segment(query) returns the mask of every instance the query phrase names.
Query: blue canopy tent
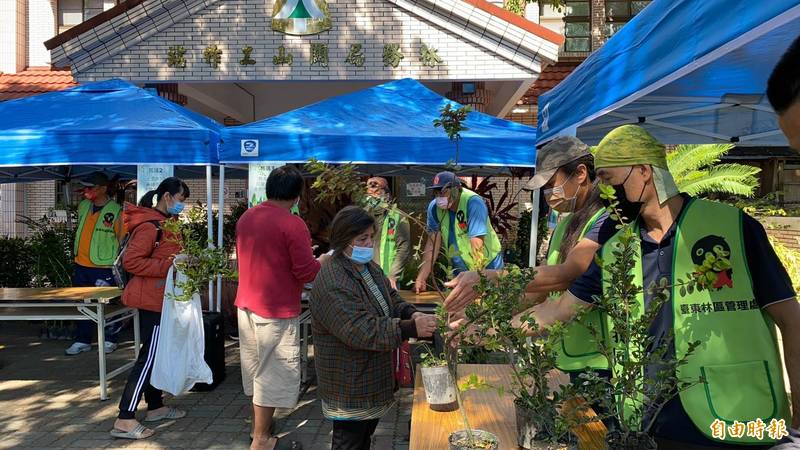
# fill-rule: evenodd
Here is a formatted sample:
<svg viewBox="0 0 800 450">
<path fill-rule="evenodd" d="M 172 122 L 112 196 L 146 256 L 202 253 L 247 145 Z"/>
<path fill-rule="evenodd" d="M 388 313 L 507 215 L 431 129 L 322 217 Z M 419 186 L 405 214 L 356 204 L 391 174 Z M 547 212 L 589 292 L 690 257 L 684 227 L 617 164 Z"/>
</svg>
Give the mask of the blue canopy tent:
<svg viewBox="0 0 800 450">
<path fill-rule="evenodd" d="M 221 125 L 121 79 L 114 79 L 80 86 L 69 89 L 0 103 L 0 177 L 0 183 L 77 178 L 96 170 L 127 175 L 135 177 L 137 164 L 169 164 L 179 166 L 205 166 L 208 205 L 212 203 L 212 164 L 218 164 L 217 154 Z M 198 170 L 176 170 L 176 176 L 198 177 Z M 208 223 L 209 241 L 213 236 L 212 213 L 209 207 Z"/>
<path fill-rule="evenodd" d="M 75 177 L 96 170 L 135 175 L 137 164 L 169 164 L 185 166 L 201 166 L 218 163 L 217 150 L 221 125 L 203 116 L 120 79 L 88 84 L 65 90 L 0 103 L 0 116 L 4 118 L 0 126 L 0 182 L 14 182 Z"/>
<path fill-rule="evenodd" d="M 575 135 L 589 144 L 595 144 L 610 130 L 622 124 L 639 123 L 665 144 L 702 143 L 734 143 L 755 146 L 784 146 L 787 142 L 778 128 L 775 114 L 765 98 L 766 82 L 772 69 L 788 46 L 800 33 L 800 6 L 797 0 L 772 0 L 758 3 L 726 0 L 655 0 L 557 86 L 539 98 L 539 144 L 561 134 Z"/>
<path fill-rule="evenodd" d="M 302 163 L 313 157 L 323 162 L 365 164 L 371 165 L 440 166 L 455 158 L 455 147 L 442 129 L 433 128 L 432 121 L 439 117 L 441 108 L 447 104 L 460 105 L 439 95 L 413 79 L 403 79 L 344 95 L 338 96 L 273 117 L 241 126 L 227 128 L 222 131 L 223 141 L 220 147 L 220 161 L 225 164 L 264 162 Z M 458 163 L 465 166 L 480 166 L 504 169 L 510 166 L 532 168 L 535 164 L 536 129 L 478 112 L 470 112 L 464 125 L 470 129 L 462 133 Z"/>
</svg>

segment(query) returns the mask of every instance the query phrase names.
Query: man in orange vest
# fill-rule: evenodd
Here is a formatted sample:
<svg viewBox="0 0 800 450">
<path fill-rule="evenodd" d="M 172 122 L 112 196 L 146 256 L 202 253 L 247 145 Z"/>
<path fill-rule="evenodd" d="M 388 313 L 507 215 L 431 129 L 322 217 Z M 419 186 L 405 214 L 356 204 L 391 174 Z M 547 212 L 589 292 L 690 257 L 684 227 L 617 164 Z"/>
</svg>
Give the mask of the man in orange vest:
<svg viewBox="0 0 800 450">
<path fill-rule="evenodd" d="M 124 235 L 121 217 L 122 207 L 109 197 L 109 179 L 104 173 L 95 172 L 81 182 L 84 199 L 78 206 L 78 225 L 74 246 L 75 264 L 73 278 L 73 287 L 97 287 L 114 285 L 113 273 L 111 268 L 117 256 L 120 242 Z M 91 321 L 77 321 L 76 340 L 66 351 L 66 355 L 76 355 L 90 350 L 95 326 Z M 105 353 L 112 353 L 117 347 L 117 335 L 122 325 L 116 324 L 106 327 Z"/>
</svg>

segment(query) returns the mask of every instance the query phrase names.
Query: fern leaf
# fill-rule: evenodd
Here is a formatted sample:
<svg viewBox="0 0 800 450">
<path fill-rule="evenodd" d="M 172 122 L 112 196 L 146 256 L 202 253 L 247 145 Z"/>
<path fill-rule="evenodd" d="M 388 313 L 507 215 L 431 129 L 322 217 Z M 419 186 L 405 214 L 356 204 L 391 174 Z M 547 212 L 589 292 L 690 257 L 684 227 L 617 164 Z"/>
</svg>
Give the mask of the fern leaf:
<svg viewBox="0 0 800 450">
<path fill-rule="evenodd" d="M 668 153 L 667 158 L 668 166 L 670 171 L 676 179 L 682 177 L 691 172 L 711 165 L 720 161 L 721 157 L 733 148 L 733 144 L 705 144 L 703 145 L 680 145 L 672 152 Z"/>
<path fill-rule="evenodd" d="M 677 183 L 680 190 L 694 196 L 705 195 L 715 193 L 732 194 L 751 198 L 759 184 L 757 176 L 760 172 L 761 168 L 738 164 L 720 164 L 712 167 L 705 171 L 699 171 L 689 175 Z"/>
</svg>

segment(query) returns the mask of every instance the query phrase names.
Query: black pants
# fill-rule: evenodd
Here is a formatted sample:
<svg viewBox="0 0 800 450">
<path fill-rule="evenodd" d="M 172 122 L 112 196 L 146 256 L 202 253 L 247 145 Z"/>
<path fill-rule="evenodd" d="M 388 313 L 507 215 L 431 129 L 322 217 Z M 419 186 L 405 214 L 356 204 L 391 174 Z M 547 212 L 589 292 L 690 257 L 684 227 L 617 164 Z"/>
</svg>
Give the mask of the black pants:
<svg viewBox="0 0 800 450">
<path fill-rule="evenodd" d="M 335 420 L 333 424 L 332 445 L 331 450 L 370 450 L 371 446 L 371 438 L 375 431 L 380 419 L 371 419 L 373 420 L 357 421 Z"/>
<path fill-rule="evenodd" d="M 154 410 L 163 407 L 162 392 L 150 385 L 150 378 L 158 342 L 161 313 L 139 309 L 140 333 L 142 340 L 142 346 L 137 359 L 131 371 L 119 405 L 119 419 L 134 419 L 136 410 L 143 393 L 148 406 L 148 410 Z"/>
</svg>

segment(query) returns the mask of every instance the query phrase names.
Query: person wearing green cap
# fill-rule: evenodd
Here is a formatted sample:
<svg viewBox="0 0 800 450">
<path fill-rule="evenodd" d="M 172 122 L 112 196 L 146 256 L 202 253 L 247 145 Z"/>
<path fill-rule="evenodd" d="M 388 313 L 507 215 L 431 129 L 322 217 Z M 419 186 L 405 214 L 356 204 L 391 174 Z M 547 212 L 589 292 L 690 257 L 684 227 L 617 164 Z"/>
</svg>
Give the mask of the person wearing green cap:
<svg viewBox="0 0 800 450">
<path fill-rule="evenodd" d="M 622 215 L 639 231 L 641 250 L 633 275 L 637 285 L 648 286 L 665 279 L 670 284 L 694 270 L 708 252 L 718 248 L 729 253 L 731 268 L 717 274 L 717 280 L 710 289 L 672 295 L 656 315 L 649 332 L 654 338 L 653 346 L 667 345 L 679 356 L 685 354 L 689 341 L 698 339 L 702 342 L 676 376 L 687 379 L 703 377 L 705 383 L 693 386 L 668 402 L 655 418 L 652 432 L 659 444 L 659 449 L 684 449 L 768 448 L 773 441 L 746 435 L 739 437 L 728 435 L 722 440 L 714 436 L 712 425 L 717 421 L 746 423 L 760 419 L 767 423 L 772 419 L 784 419 L 788 428 L 791 417 L 784 382 L 782 363 L 773 327 L 777 323 L 782 335 L 795 415 L 791 425 L 797 429 L 800 418 L 800 328 L 792 326 L 800 321 L 800 310 L 791 281 L 768 241 L 764 228 L 756 220 L 734 207 L 680 194 L 666 163 L 666 149 L 641 126 L 627 125 L 612 130 L 600 143 L 595 153 L 595 165 L 601 182 L 614 186 Z M 544 330 L 557 322 L 568 323 L 581 309 L 591 309 L 596 298 L 604 294 L 604 271 L 595 261 L 557 301 L 543 303 L 529 310 Z M 615 235 L 601 247 L 599 254 L 604 261 L 612 258 L 620 235 Z M 643 310 L 651 300 L 649 291 L 639 298 Z M 647 369 L 646 377 L 655 379 L 658 367 Z M 530 334 L 539 334 L 541 330 L 528 330 Z"/>
</svg>

